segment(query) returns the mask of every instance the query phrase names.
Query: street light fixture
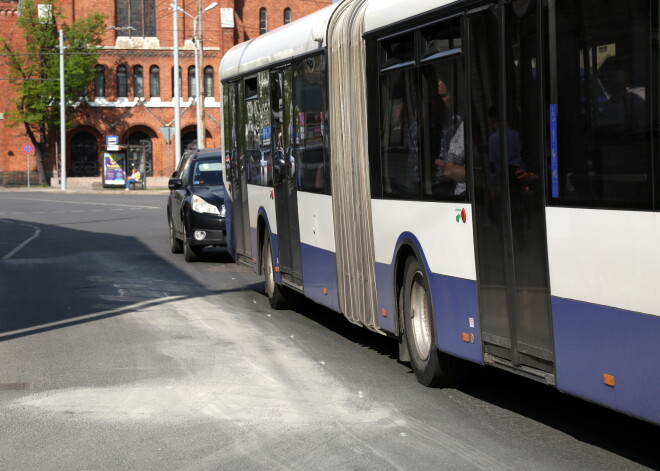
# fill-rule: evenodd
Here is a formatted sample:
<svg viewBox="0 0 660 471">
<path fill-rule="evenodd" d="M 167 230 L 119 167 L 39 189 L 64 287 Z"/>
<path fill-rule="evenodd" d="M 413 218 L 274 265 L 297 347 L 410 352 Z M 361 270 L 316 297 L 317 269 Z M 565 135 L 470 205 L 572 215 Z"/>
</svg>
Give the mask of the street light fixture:
<svg viewBox="0 0 660 471">
<path fill-rule="evenodd" d="M 202 150 L 205 146 L 205 142 L 203 116 L 202 78 L 201 77 L 202 70 L 201 43 L 202 45 L 201 30 L 202 24 L 201 22 L 203 14 L 216 7 L 218 3 L 214 2 L 202 10 L 200 1 L 200 9 L 196 16 L 191 15 L 180 7 L 175 8 L 190 18 L 193 23 L 193 38 L 195 65 L 196 97 L 197 107 L 196 105 L 197 123 L 197 148 Z M 198 28 L 198 22 L 199 24 L 200 37 L 197 36 Z"/>
</svg>

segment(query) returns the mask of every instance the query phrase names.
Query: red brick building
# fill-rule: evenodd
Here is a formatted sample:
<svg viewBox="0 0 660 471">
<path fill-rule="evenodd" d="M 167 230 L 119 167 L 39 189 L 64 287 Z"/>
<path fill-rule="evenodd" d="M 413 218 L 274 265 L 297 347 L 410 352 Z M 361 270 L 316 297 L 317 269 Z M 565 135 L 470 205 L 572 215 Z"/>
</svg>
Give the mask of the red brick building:
<svg viewBox="0 0 660 471">
<path fill-rule="evenodd" d="M 146 153 L 148 176 L 166 176 L 172 173 L 174 164 L 174 144 L 168 145 L 161 128 L 174 126 L 173 75 L 173 14 L 169 7 L 171 1 L 145 0 L 58 0 L 68 22 L 98 10 L 107 15 L 107 28 L 97 69 L 96 81 L 90 85 L 89 96 L 69 115 L 75 126 L 67 132 L 67 176 L 71 178 L 82 177 L 100 177 L 102 156 L 106 143 L 106 136 L 118 136 L 120 144 L 136 145 Z M 203 118 L 205 133 L 205 147 L 221 146 L 221 103 L 218 72 L 222 54 L 235 45 L 330 4 L 332 0 L 219 0 L 217 5 L 202 14 L 200 24 L 203 40 L 203 61 L 201 79 L 203 94 Z M 191 16 L 180 13 L 178 18 L 181 84 L 181 147 L 194 146 L 197 141 L 193 24 Z M 0 186 L 18 185 L 26 183 L 27 166 L 23 146 L 30 141 L 21 128 L 6 128 L 4 114 L 10 105 L 11 89 L 7 87 L 7 93 L 0 95 Z M 16 27 L 18 0 L 0 0 L 0 35 L 15 43 L 23 40 L 23 31 Z M 178 0 L 178 6 L 193 17 L 212 4 L 212 0 Z M 46 155 L 46 172 L 56 177 L 55 155 Z M 7 75 L 4 61 L 0 61 L 0 78 Z M 36 166 L 32 158 L 31 173 L 36 176 Z"/>
</svg>

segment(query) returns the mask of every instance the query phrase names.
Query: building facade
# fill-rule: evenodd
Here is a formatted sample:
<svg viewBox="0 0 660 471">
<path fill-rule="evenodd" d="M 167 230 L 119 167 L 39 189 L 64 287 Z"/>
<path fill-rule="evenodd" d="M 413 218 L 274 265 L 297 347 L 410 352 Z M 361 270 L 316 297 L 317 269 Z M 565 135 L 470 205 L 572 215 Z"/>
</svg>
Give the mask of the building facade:
<svg viewBox="0 0 660 471">
<path fill-rule="evenodd" d="M 67 178 L 100 177 L 102 156 L 105 149 L 107 136 L 117 136 L 119 144 L 128 145 L 129 161 L 144 153 L 147 175 L 164 177 L 171 174 L 175 167 L 173 64 L 174 33 L 173 15 L 169 1 L 143 0 L 117 0 L 110 2 L 99 0 L 59 0 L 59 5 L 69 23 L 94 11 L 105 13 L 107 26 L 93 84 L 89 88 L 88 94 L 68 116 L 74 125 L 67 131 Z M 182 150 L 197 145 L 197 120 L 195 50 L 194 35 L 201 39 L 200 80 L 205 147 L 221 147 L 221 103 L 219 65 L 224 53 L 236 44 L 250 39 L 330 4 L 332 0 L 219 0 L 214 7 L 212 0 L 178 0 L 178 7 L 186 12 L 178 15 L 181 145 Z M 11 86 L 4 82 L 8 93 L 0 95 L 0 186 L 24 185 L 30 168 L 34 184 L 36 172 L 35 158 L 28 159 L 23 149 L 31 141 L 21 127 L 8 128 L 3 115 L 11 105 Z M 0 35 L 17 45 L 24 40 L 24 33 L 17 25 L 19 1 L 0 0 Z M 47 175 L 56 179 L 59 170 L 54 150 L 44 157 Z M 0 60 L 0 77 L 6 77 L 6 64 Z"/>
</svg>

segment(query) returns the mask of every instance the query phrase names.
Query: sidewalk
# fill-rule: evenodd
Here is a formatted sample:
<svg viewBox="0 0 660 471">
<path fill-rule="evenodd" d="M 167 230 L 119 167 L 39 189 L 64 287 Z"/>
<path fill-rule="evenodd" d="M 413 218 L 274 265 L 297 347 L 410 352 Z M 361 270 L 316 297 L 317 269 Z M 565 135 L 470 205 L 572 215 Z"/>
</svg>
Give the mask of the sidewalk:
<svg viewBox="0 0 660 471">
<path fill-rule="evenodd" d="M 170 177 L 147 177 L 147 190 L 136 189 L 126 193 L 123 188 L 104 188 L 100 177 L 71 177 L 67 179 L 67 190 L 61 190 L 61 184 L 58 178 L 50 178 L 51 186 L 42 186 L 34 184 L 28 188 L 27 185 L 19 186 L 0 186 L 0 192 L 51 192 L 66 193 L 89 194 L 144 194 L 148 195 L 161 194 L 168 194 L 169 190 L 167 186 Z"/>
</svg>

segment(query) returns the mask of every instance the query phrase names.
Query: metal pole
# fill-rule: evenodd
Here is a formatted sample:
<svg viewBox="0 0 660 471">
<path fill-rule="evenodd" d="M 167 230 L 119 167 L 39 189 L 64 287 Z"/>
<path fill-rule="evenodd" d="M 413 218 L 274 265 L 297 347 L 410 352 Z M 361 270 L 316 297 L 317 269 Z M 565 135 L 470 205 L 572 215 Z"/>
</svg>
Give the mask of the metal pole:
<svg viewBox="0 0 660 471">
<path fill-rule="evenodd" d="M 60 114 L 61 154 L 61 189 L 66 191 L 66 177 L 67 179 L 66 171 L 67 167 L 66 160 L 66 131 L 65 94 L 64 61 L 64 34 L 63 30 L 59 30 L 59 55 L 60 89 Z"/>
<path fill-rule="evenodd" d="M 172 5 L 173 13 L 173 39 L 174 81 L 174 95 L 175 131 L 175 165 L 177 168 L 181 159 L 181 134 L 180 111 L 180 85 L 179 68 L 178 17 L 178 7 L 177 0 L 174 0 Z"/>
<path fill-rule="evenodd" d="M 197 54 L 197 60 L 196 64 L 197 70 L 196 76 L 197 86 L 197 111 L 198 133 L 198 149 L 205 149 L 205 130 L 203 114 L 204 103 L 203 84 L 203 51 L 202 46 L 203 42 L 202 25 L 202 17 L 203 13 L 202 6 L 202 0 L 198 0 L 198 13 L 197 17 L 199 22 L 198 29 L 198 35 L 195 42 Z"/>
<path fill-rule="evenodd" d="M 201 13 L 193 22 L 193 26 L 194 34 L 193 32 L 194 40 L 195 67 L 196 93 L 196 102 L 197 100 L 196 109 L 197 131 L 197 149 L 205 149 L 204 134 L 204 125 L 202 119 L 202 111 L 203 101 L 200 83 L 200 66 L 199 61 L 200 51 L 197 33 L 197 22 L 201 20 Z"/>
<path fill-rule="evenodd" d="M 29 153 L 26 152 L 26 159 L 27 179 L 27 187 L 29 190 L 31 186 L 30 181 L 30 164 Z"/>
</svg>

